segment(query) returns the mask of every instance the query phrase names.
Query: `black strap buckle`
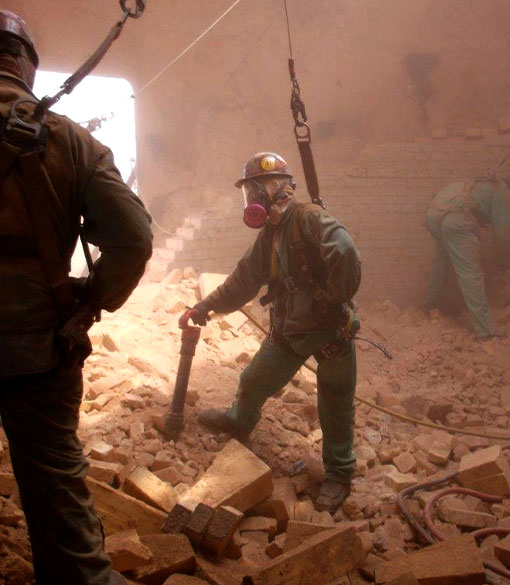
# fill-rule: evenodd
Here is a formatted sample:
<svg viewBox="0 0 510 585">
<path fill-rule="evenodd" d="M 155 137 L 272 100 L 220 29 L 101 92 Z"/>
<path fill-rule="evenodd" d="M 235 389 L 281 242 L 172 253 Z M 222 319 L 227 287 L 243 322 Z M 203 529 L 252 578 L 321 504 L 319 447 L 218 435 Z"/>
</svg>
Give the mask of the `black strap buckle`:
<svg viewBox="0 0 510 585">
<path fill-rule="evenodd" d="M 342 348 L 342 346 L 336 343 L 329 343 L 321 348 L 320 353 L 323 358 L 327 360 L 330 360 L 336 357 Z"/>
<path fill-rule="evenodd" d="M 297 287 L 296 280 L 292 277 L 290 276 L 283 279 L 283 283 L 286 289 L 289 294 L 294 294 L 298 289 L 298 285 Z"/>
<path fill-rule="evenodd" d="M 13 146 L 21 149 L 26 152 L 35 151 L 44 153 L 46 145 L 45 118 L 28 122 L 22 119 L 18 112 L 19 106 L 24 103 L 31 103 L 37 106 L 38 102 L 36 100 L 28 98 L 20 98 L 11 104 L 9 116 L 2 130 L 0 139 Z"/>
<path fill-rule="evenodd" d="M 135 0 L 135 7 L 132 9 L 128 8 L 127 4 L 127 0 L 119 0 L 120 5 L 123 11 L 128 17 L 138 19 L 143 15 L 146 5 L 147 0 Z"/>
</svg>

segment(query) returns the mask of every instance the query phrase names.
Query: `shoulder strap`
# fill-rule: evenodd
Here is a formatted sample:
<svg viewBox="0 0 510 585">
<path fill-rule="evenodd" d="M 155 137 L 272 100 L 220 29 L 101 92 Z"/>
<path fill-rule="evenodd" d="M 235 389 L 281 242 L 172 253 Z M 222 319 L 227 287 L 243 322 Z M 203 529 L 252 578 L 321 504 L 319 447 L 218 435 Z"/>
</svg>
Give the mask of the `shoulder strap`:
<svg viewBox="0 0 510 585">
<path fill-rule="evenodd" d="M 44 168 L 40 155 L 44 151 L 46 130 L 43 123 L 28 124 L 23 122 L 16 114 L 14 105 L 7 124 L 3 118 L 0 145 L 0 186 L 17 163 L 20 173 L 19 185 L 25 202 L 33 233 L 39 258 L 63 320 L 67 320 L 71 314 L 75 304 L 66 264 L 63 260 L 51 211 L 50 199 L 58 201 L 52 184 Z M 38 129 L 35 134 L 31 132 L 32 128 Z"/>
</svg>

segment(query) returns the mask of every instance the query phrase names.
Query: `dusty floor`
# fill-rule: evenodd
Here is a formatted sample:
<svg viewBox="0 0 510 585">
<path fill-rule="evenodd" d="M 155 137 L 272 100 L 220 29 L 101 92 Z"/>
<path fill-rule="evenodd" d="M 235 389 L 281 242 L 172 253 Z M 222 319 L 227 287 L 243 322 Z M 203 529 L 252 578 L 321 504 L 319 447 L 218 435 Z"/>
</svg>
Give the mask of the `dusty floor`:
<svg viewBox="0 0 510 585">
<path fill-rule="evenodd" d="M 155 459 L 165 462 L 165 477 L 181 493 L 200 478 L 228 437 L 212 435 L 197 423 L 196 414 L 205 407 L 229 405 L 234 395 L 240 371 L 255 352 L 262 335 L 249 324 L 234 329 L 221 317 L 214 319 L 203 329 L 192 371 L 186 410 L 186 426 L 178 443 L 164 441 L 156 427 L 171 398 L 179 356 L 180 336 L 176 320 L 185 305 L 193 305 L 198 284 L 195 277 L 176 282 L 151 283 L 149 275 L 122 309 L 113 315 L 106 314 L 91 332 L 95 349 L 84 370 L 85 388 L 81 417 L 80 435 L 87 455 L 100 440 L 126 452 L 130 468 L 137 464 L 152 469 Z M 437 315 L 427 316 L 417 309 L 400 310 L 389 301 L 359 306 L 363 334 L 381 341 L 394 354 L 391 361 L 366 343 L 358 343 L 359 374 L 358 395 L 405 415 L 434 417 L 437 422 L 464 428 L 509 433 L 510 411 L 510 338 L 482 343 L 475 342 L 465 313 L 457 319 Z M 423 463 L 419 456 L 408 471 L 420 479 L 444 469 L 454 468 L 460 457 L 475 448 L 497 442 L 437 431 L 407 423 L 358 403 L 356 418 L 356 448 L 359 463 L 352 496 L 334 517 L 334 521 L 358 520 L 367 550 L 390 556 L 415 547 L 412 532 L 396 513 L 394 484 L 385 477 L 397 470 L 395 460 L 402 452 L 418 453 L 422 439 L 451 447 L 445 461 Z M 292 474 L 297 470 L 309 476 L 300 498 L 314 497 L 322 471 L 320 458 L 321 438 L 316 410 L 316 390 L 313 373 L 303 369 L 281 394 L 267 402 L 262 419 L 250 439 L 249 447 L 272 468 L 275 476 Z M 29 559 L 23 516 L 17 508 L 16 494 L 0 501 L 0 585 L 21 585 L 28 582 L 21 567 L 10 566 L 9 549 Z M 501 281 L 493 305 L 494 319 L 510 328 L 510 282 Z M 7 443 L 3 437 L 4 451 L 0 471 L 9 471 Z M 448 525 L 452 534 L 459 531 L 454 525 Z"/>
</svg>

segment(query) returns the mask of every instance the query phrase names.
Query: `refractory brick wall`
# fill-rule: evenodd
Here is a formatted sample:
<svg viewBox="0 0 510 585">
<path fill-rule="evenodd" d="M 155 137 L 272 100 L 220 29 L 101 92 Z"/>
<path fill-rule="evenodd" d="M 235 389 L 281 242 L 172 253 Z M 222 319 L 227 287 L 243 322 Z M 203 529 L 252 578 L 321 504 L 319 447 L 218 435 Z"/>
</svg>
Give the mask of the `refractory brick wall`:
<svg viewBox="0 0 510 585">
<path fill-rule="evenodd" d="M 363 266 L 363 284 L 358 298 L 363 300 L 390 299 L 402 305 L 421 303 L 432 256 L 432 239 L 425 227 L 425 216 L 427 204 L 433 193 L 454 180 L 487 177 L 510 150 L 510 136 L 493 135 L 477 140 L 459 139 L 386 144 L 368 147 L 352 169 L 337 176 L 331 174 L 319 177 L 322 195 L 328 210 L 343 223 L 354 238 L 362 254 Z M 257 234 L 242 224 L 242 206 L 240 201 L 227 212 L 202 215 L 200 228 L 181 232 L 185 238 L 178 247 L 172 266 L 192 265 L 199 271 L 229 272 L 234 268 L 238 259 Z M 298 198 L 307 198 L 304 189 L 298 187 Z M 168 246 L 175 246 L 175 238 L 171 238 Z"/>
</svg>

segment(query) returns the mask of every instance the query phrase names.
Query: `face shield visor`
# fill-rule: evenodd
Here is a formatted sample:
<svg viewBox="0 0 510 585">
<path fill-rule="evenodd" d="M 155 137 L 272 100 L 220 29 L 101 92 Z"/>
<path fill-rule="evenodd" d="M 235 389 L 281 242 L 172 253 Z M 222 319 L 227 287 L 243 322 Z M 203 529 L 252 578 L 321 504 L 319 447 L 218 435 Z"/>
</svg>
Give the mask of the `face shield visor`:
<svg viewBox="0 0 510 585">
<path fill-rule="evenodd" d="M 265 223 L 268 216 L 268 212 L 266 208 L 268 204 L 268 197 L 265 188 L 259 183 L 253 180 L 244 182 L 241 186 L 244 200 L 245 210 L 244 208 L 243 221 L 249 227 L 255 229 L 259 229 L 264 226 Z"/>
</svg>

